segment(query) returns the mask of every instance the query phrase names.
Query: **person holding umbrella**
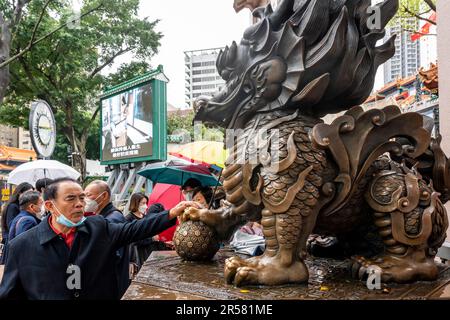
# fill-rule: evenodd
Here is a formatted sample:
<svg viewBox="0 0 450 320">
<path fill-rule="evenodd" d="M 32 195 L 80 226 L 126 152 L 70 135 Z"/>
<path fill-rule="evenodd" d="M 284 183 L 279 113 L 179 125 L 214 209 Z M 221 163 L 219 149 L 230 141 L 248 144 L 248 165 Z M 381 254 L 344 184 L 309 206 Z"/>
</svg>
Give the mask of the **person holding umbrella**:
<svg viewBox="0 0 450 320">
<path fill-rule="evenodd" d="M 138 174 L 149 179 L 154 183 L 162 183 L 181 186 L 184 193 L 188 194 L 195 188 L 201 186 L 212 186 L 221 185 L 217 178 L 213 176 L 207 167 L 197 164 L 188 164 L 171 160 L 171 161 L 150 164 L 138 172 Z"/>
<path fill-rule="evenodd" d="M 34 189 L 40 193 L 43 198 L 45 191 L 46 187 L 52 183 L 54 181 L 51 179 L 47 178 L 44 178 L 37 180 L 35 186 L 37 187 Z M 42 219 L 51 213 L 45 210 L 45 206 L 44 208 L 44 212 L 41 218 Z M 45 200 L 44 198 L 43 200 Z"/>
<path fill-rule="evenodd" d="M 41 193 L 42 196 L 44 194 L 45 188 L 53 182 L 53 180 L 48 178 L 43 178 L 38 180 L 37 179 L 35 186 L 36 186 L 35 190 Z"/>
<path fill-rule="evenodd" d="M 193 191 L 196 187 L 205 186 L 217 186 L 221 184 L 216 177 L 214 177 L 206 166 L 198 164 L 186 163 L 186 161 L 176 160 L 168 160 L 170 161 L 150 164 L 138 172 L 138 174 L 147 178 L 156 184 L 164 184 L 177 186 L 181 186 L 181 192 L 179 201 L 181 201 L 183 193 L 186 200 L 193 200 Z M 175 230 L 175 227 L 165 231 L 159 235 L 160 241 L 164 241 L 167 245 L 172 245 L 172 241 Z"/>
<path fill-rule="evenodd" d="M 202 184 L 201 183 L 198 179 L 194 178 L 189 178 L 189 179 L 185 181 L 181 188 L 183 194 L 186 200 L 190 201 L 193 200 L 194 194 L 194 190 L 197 188 L 202 188 Z"/>
</svg>

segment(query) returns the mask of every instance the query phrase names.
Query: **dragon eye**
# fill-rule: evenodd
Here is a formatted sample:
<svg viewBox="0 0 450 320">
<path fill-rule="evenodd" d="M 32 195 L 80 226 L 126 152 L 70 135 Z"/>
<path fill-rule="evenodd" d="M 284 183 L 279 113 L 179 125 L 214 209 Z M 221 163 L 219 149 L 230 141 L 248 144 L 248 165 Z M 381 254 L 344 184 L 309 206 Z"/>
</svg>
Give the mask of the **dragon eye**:
<svg viewBox="0 0 450 320">
<path fill-rule="evenodd" d="M 248 81 L 246 81 L 243 85 L 243 89 L 245 93 L 249 93 L 252 89 L 252 86 L 250 82 Z"/>
<path fill-rule="evenodd" d="M 221 73 L 221 77 L 226 81 L 228 81 L 230 77 L 231 74 L 229 70 L 223 70 Z"/>
</svg>

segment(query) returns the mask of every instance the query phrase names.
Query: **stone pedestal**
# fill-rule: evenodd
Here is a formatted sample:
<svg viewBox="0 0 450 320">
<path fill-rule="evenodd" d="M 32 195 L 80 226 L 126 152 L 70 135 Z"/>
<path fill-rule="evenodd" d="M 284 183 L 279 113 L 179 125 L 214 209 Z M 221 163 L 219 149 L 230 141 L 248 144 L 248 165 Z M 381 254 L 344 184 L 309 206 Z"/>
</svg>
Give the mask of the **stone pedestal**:
<svg viewBox="0 0 450 320">
<path fill-rule="evenodd" d="M 418 282 L 413 284 L 401 285 L 396 284 L 382 285 L 382 290 L 370 291 L 364 283 L 351 278 L 349 270 L 350 261 L 341 261 L 318 258 L 306 260 L 310 273 L 310 279 L 308 284 L 271 287 L 249 287 L 237 288 L 224 282 L 223 273 L 224 260 L 235 254 L 228 250 L 220 250 L 212 262 L 201 264 L 183 261 L 173 252 L 154 252 L 139 273 L 124 296 L 123 300 L 211 300 L 216 299 L 233 300 L 237 299 L 266 300 L 291 299 L 299 300 L 334 299 L 359 300 L 374 299 L 390 299 L 394 300 L 411 299 L 450 299 L 450 266 L 440 265 L 440 276 L 438 280 L 433 282 Z"/>
</svg>

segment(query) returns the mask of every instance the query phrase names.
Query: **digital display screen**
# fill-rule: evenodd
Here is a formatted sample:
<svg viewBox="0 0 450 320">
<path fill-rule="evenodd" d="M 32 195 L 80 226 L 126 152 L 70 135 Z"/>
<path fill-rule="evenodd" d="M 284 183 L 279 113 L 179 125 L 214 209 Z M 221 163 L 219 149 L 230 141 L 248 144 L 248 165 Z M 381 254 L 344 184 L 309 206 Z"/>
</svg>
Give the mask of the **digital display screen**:
<svg viewBox="0 0 450 320">
<path fill-rule="evenodd" d="M 145 85 L 101 100 L 102 108 L 102 117 L 101 122 L 102 134 L 101 143 L 102 161 L 112 161 L 148 157 L 152 156 L 153 150 L 153 117 L 152 94 L 152 87 L 150 83 Z"/>
</svg>

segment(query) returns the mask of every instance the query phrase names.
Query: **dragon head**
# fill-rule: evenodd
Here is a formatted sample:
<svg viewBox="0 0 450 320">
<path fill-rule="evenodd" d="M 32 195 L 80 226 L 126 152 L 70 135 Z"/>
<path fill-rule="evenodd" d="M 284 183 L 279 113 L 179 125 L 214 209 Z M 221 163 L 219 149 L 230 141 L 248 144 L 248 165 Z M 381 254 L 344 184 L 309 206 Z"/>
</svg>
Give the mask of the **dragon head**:
<svg viewBox="0 0 450 320">
<path fill-rule="evenodd" d="M 248 120 L 258 113 L 263 113 L 281 109 L 294 109 L 305 115 L 317 117 L 346 110 L 365 101 L 373 88 L 376 72 L 379 66 L 393 56 L 395 35 L 378 47 L 376 42 L 385 36 L 384 27 L 395 14 L 398 8 L 398 0 L 388 0 L 371 7 L 371 0 L 284 0 L 274 12 L 270 4 L 265 7 L 255 9 L 252 14 L 261 20 L 246 30 L 240 43 L 234 42 L 219 53 L 216 64 L 219 74 L 226 82 L 225 86 L 218 91 L 211 97 L 199 97 L 195 103 L 196 115 L 195 120 L 227 128 L 242 128 Z"/>
</svg>

